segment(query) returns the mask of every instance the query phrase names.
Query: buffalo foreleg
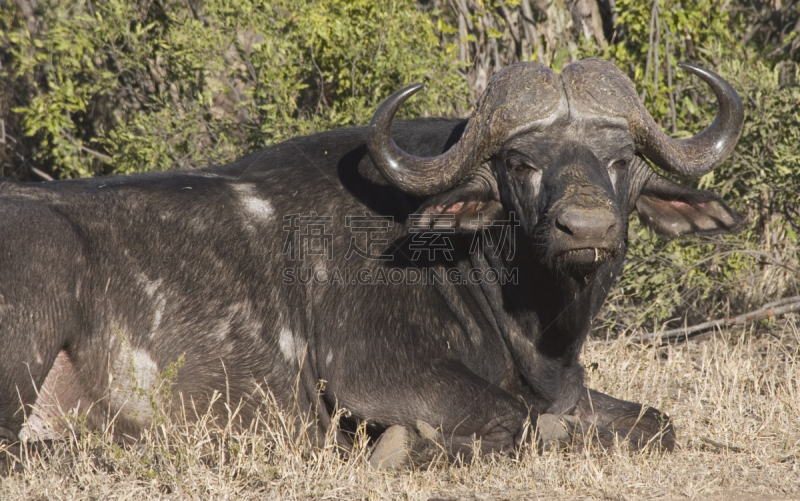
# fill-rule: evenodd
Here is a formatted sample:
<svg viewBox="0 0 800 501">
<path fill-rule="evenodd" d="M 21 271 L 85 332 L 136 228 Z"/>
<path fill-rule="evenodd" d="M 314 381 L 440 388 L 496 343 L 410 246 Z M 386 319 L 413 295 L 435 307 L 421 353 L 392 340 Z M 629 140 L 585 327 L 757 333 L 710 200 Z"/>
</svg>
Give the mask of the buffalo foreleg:
<svg viewBox="0 0 800 501">
<path fill-rule="evenodd" d="M 453 360 L 440 360 L 435 362 L 426 370 L 412 372 L 404 375 L 406 381 L 381 389 L 382 401 L 387 403 L 380 409 L 369 409 L 371 402 L 341 402 L 349 410 L 376 424 L 391 427 L 398 425 L 405 428 L 392 430 L 392 440 L 385 441 L 399 444 L 409 452 L 424 448 L 426 452 L 420 456 L 427 456 L 432 447 L 452 459 L 459 456 L 469 458 L 477 445 L 482 453 L 500 452 L 505 453 L 513 451 L 521 441 L 529 411 L 522 402 L 496 385 L 478 376 L 461 363 Z M 381 454 L 393 455 L 394 448 L 390 447 Z M 389 444 L 385 444 L 375 450 L 385 449 Z"/>
</svg>

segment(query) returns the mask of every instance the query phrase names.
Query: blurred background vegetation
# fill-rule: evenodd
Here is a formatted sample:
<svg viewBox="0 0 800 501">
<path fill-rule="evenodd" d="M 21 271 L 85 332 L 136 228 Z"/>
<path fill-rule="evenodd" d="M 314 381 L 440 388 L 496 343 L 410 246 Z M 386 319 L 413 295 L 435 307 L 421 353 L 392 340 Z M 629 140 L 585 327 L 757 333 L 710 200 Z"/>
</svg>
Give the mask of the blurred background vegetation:
<svg viewBox="0 0 800 501">
<path fill-rule="evenodd" d="M 633 221 L 627 271 L 614 292 L 597 328 L 604 335 L 636 328 L 654 329 L 739 313 L 780 297 L 799 295 L 800 271 L 800 88 L 798 84 L 800 53 L 800 10 L 794 0 L 39 0 L 0 0 L 0 167 L 3 176 L 30 181 L 216 165 L 290 137 L 342 126 L 365 125 L 379 101 L 406 83 L 426 82 L 425 91 L 401 111 L 406 116 L 465 116 L 496 70 L 519 60 L 534 60 L 558 69 L 576 59 L 595 56 L 612 60 L 634 80 L 648 109 L 668 133 L 681 138 L 698 132 L 712 121 L 716 106 L 706 86 L 677 69 L 677 61 L 689 61 L 713 69 L 731 81 L 742 97 L 748 118 L 736 153 L 722 167 L 692 184 L 718 192 L 748 219 L 746 230 L 734 236 L 672 241 L 658 240 Z"/>
</svg>

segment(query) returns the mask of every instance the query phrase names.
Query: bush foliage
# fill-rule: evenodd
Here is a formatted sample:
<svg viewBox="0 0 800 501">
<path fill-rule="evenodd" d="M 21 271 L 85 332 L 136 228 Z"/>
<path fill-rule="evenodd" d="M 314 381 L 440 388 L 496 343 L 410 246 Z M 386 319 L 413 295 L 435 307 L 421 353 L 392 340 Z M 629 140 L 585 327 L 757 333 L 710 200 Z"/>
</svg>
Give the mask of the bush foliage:
<svg viewBox="0 0 800 501">
<path fill-rule="evenodd" d="M 731 160 L 693 184 L 716 191 L 747 216 L 748 226 L 740 235 L 684 241 L 659 241 L 633 221 L 627 272 L 611 299 L 612 317 L 622 326 L 721 313 L 714 310 L 741 309 L 777 296 L 798 294 L 800 213 L 799 109 L 797 6 L 760 2 L 705 0 L 587 0 L 580 2 L 517 0 L 419 0 L 110 0 L 106 1 L 0 0 L 0 159 L 4 175 L 25 179 L 48 175 L 63 178 L 175 168 L 191 168 L 230 161 L 239 155 L 294 136 L 341 126 L 366 124 L 379 101 L 404 84 L 421 81 L 429 85 L 401 112 L 408 116 L 465 114 L 495 69 L 518 60 L 538 60 L 557 69 L 576 58 L 599 56 L 613 61 L 633 78 L 649 110 L 667 131 L 680 138 L 696 133 L 713 120 L 715 105 L 703 83 L 677 68 L 684 59 L 714 69 L 732 82 L 743 98 L 747 117 L 743 136 Z"/>
<path fill-rule="evenodd" d="M 285 0 L 170 2 L 124 0 L 63 2 L 55 0 L 40 2 L 33 27 L 13 8 L 3 9 L 0 19 L 0 48 L 3 52 L 4 79 L 17 89 L 12 112 L 27 136 L 35 137 L 32 160 L 61 179 L 104 173 L 122 173 L 178 167 L 187 168 L 228 161 L 245 152 L 304 133 L 369 122 L 371 112 L 384 96 L 411 81 L 429 82 L 428 91 L 403 111 L 410 114 L 447 114 L 464 101 L 467 86 L 440 50 L 431 18 L 408 0 L 342 0 L 301 2 Z"/>
</svg>

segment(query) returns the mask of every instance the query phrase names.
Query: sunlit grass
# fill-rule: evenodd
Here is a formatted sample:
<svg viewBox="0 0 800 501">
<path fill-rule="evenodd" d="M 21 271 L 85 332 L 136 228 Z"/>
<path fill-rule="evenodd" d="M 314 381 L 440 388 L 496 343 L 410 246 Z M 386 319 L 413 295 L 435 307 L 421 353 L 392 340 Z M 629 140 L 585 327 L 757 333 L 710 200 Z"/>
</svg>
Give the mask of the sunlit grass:
<svg viewBox="0 0 800 501">
<path fill-rule="evenodd" d="M 129 447 L 116 444 L 109 433 L 75 433 L 48 452 L 23 456 L 24 470 L 0 479 L 0 499 L 370 499 L 620 499 L 800 499 L 800 333 L 793 316 L 756 335 L 749 327 L 711 334 L 685 344 L 663 348 L 632 345 L 623 340 L 589 340 L 584 353 L 588 385 L 621 398 L 645 402 L 671 414 L 679 437 L 675 453 L 604 451 L 595 448 L 537 454 L 528 448 L 515 457 L 485 456 L 457 466 L 439 462 L 414 471 L 382 472 L 369 468 L 367 443 L 362 436 L 351 454 L 342 453 L 331 434 L 322 448 L 314 447 L 308 435 L 298 432 L 291 419 L 272 405 L 265 408 L 258 422 L 245 431 L 210 418 L 197 420 L 167 419 L 150 429 L 138 443 Z"/>
</svg>

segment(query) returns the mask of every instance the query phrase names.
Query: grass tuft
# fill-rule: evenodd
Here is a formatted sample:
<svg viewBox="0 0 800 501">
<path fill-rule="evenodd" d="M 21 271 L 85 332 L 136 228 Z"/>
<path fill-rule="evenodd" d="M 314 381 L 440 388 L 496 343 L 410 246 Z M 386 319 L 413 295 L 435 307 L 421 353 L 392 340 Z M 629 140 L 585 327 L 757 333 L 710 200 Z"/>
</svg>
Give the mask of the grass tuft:
<svg viewBox="0 0 800 501">
<path fill-rule="evenodd" d="M 28 450 L 20 457 L 25 469 L 0 479 L 0 498 L 7 501 L 37 499 L 264 499 L 287 500 L 328 499 L 390 500 L 467 499 L 498 500 L 561 499 L 800 499 L 800 316 L 790 316 L 764 328 L 743 328 L 713 333 L 687 343 L 659 348 L 631 344 L 624 339 L 588 341 L 584 354 L 588 385 L 621 398 L 643 402 L 665 411 L 673 418 L 679 438 L 674 454 L 646 451 L 604 450 L 594 447 L 569 451 L 548 450 L 538 453 L 529 448 L 512 457 L 485 455 L 453 466 L 440 460 L 414 471 L 382 472 L 369 468 L 366 431 L 359 429 L 353 451 L 345 454 L 330 433 L 323 448 L 314 448 L 309 434 L 296 431 L 293 418 L 269 404 L 250 429 L 236 429 L 236 408 L 229 409 L 228 423 L 215 422 L 207 413 L 196 421 L 163 418 L 132 445 L 121 445 L 111 440 L 111 433 L 78 432 L 42 451 Z"/>
</svg>

